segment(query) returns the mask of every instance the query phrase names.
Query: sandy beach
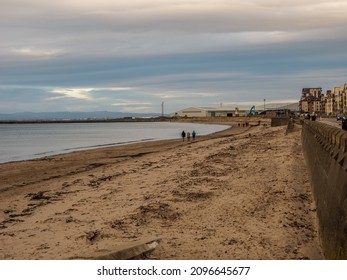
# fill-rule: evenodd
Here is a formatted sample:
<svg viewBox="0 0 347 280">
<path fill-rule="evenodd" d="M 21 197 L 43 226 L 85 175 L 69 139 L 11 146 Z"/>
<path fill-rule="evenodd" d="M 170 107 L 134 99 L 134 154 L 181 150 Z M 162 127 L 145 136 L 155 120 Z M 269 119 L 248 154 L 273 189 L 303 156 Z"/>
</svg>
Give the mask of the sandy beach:
<svg viewBox="0 0 347 280">
<path fill-rule="evenodd" d="M 0 164 L 0 259 L 64 259 L 88 257 L 104 249 L 115 248 L 120 245 L 152 238 L 159 238 L 162 242 L 145 258 L 158 260 L 197 259 L 247 259 L 322 259 L 317 230 L 316 210 L 311 191 L 310 183 L 303 156 L 300 137 L 300 126 L 287 134 L 284 127 L 262 127 L 240 128 L 236 126 L 223 132 L 198 138 L 189 142 L 178 139 L 143 143 L 77 152 L 35 160 Z"/>
</svg>

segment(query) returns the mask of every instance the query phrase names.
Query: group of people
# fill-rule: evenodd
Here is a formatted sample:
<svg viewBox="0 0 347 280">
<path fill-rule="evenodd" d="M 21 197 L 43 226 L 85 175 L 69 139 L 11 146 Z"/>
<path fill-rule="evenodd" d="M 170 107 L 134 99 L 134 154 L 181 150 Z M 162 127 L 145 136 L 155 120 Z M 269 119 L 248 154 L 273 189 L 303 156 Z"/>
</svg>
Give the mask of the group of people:
<svg viewBox="0 0 347 280">
<path fill-rule="evenodd" d="M 242 127 L 240 126 L 244 127 L 248 127 L 249 125 L 249 123 L 248 122 L 244 122 L 242 123 L 238 123 L 238 127 Z"/>
<path fill-rule="evenodd" d="M 189 142 L 192 135 L 192 140 L 195 140 L 196 135 L 196 131 L 195 133 L 194 129 L 190 135 L 190 132 L 187 132 L 187 133 L 183 130 L 181 134 L 183 142 L 187 136 L 187 139 Z"/>
</svg>

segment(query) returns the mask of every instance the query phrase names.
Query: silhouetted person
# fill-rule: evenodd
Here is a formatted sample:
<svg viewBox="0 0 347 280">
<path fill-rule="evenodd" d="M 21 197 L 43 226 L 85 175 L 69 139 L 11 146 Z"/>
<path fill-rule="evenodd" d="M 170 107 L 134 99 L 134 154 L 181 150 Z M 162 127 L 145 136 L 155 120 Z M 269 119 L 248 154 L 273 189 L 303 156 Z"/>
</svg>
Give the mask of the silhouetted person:
<svg viewBox="0 0 347 280">
<path fill-rule="evenodd" d="M 343 117 L 342 120 L 342 129 L 346 131 L 347 131 L 347 118 L 345 117 Z"/>
<path fill-rule="evenodd" d="M 183 130 L 181 134 L 182 138 L 183 142 L 184 141 L 186 134 L 184 130 Z"/>
</svg>

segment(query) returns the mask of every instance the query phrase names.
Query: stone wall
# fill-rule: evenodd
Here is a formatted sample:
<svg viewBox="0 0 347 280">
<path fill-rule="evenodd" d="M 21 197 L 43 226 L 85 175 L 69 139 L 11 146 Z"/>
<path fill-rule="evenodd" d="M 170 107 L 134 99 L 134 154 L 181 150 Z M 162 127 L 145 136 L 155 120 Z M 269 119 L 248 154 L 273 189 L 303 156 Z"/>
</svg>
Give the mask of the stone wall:
<svg viewBox="0 0 347 280">
<path fill-rule="evenodd" d="M 317 214 L 319 221 L 319 226 L 321 242 L 326 259 L 347 259 L 347 133 L 341 129 L 327 125 L 323 123 L 312 121 L 305 121 L 302 130 L 302 140 L 305 159 L 307 163 L 311 178 L 313 190 L 317 208 Z"/>
<path fill-rule="evenodd" d="M 289 117 L 273 117 L 275 118 L 271 118 L 271 125 L 272 127 L 279 126 L 283 126 L 288 125 L 288 123 L 290 119 Z"/>
</svg>

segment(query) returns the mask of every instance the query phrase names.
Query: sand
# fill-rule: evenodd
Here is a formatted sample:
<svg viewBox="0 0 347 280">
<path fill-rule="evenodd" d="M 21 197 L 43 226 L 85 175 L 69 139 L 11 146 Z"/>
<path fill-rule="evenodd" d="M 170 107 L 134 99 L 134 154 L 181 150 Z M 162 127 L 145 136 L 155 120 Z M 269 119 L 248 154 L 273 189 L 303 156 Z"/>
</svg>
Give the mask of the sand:
<svg viewBox="0 0 347 280">
<path fill-rule="evenodd" d="M 117 246 L 152 238 L 161 238 L 161 243 L 144 258 L 157 260 L 172 259 L 214 260 L 241 259 L 249 260 L 314 259 L 323 259 L 317 231 L 316 210 L 311 191 L 310 182 L 302 152 L 299 126 L 286 135 L 284 127 L 268 127 L 259 126 L 250 128 L 235 127 L 218 134 L 198 138 L 194 141 L 184 142 L 180 139 L 142 143 L 116 147 L 77 152 L 35 160 L 0 164 L 0 259 L 65 259 L 87 257 Z"/>
</svg>

